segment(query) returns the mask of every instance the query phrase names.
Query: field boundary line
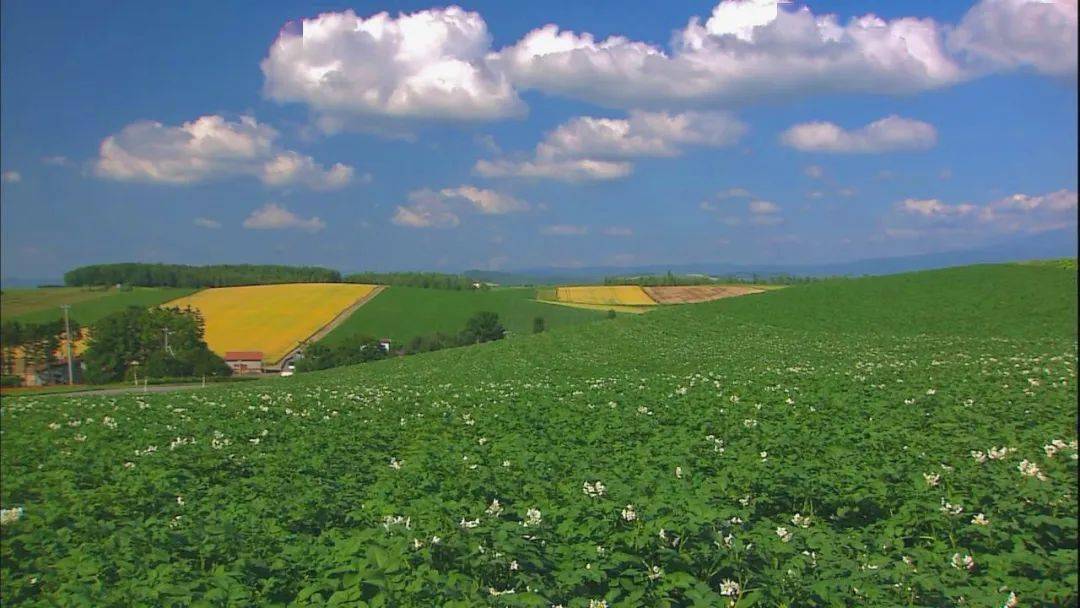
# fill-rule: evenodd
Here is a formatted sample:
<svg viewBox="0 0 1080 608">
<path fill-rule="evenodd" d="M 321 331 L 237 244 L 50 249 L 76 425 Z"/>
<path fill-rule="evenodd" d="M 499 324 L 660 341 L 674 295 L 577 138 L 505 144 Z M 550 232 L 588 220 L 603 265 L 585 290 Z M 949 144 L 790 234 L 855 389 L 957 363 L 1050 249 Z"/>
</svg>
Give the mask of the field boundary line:
<svg viewBox="0 0 1080 608">
<path fill-rule="evenodd" d="M 297 353 L 305 343 L 313 343 L 320 340 L 352 315 L 358 309 L 386 289 L 386 285 L 375 285 L 372 290 L 341 311 L 332 319 L 309 336 L 304 339 L 275 362 L 267 366 L 268 370 L 280 369 L 282 362 Z"/>
<path fill-rule="evenodd" d="M 601 312 L 609 310 L 613 310 L 629 314 L 644 314 L 655 309 L 659 305 L 637 305 L 615 304 L 610 305 L 559 301 L 536 299 L 532 300 L 536 302 L 581 309 L 588 310 L 594 310 Z"/>
</svg>

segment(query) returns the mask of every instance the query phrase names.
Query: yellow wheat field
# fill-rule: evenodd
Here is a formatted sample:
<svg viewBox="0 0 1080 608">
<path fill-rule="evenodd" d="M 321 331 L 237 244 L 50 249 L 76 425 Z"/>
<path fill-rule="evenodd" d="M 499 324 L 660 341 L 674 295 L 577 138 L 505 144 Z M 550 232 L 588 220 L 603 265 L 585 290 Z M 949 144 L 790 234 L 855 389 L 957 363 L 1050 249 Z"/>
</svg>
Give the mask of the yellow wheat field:
<svg viewBox="0 0 1080 608">
<path fill-rule="evenodd" d="M 335 284 L 304 283 L 217 288 L 207 289 L 164 304 L 169 307 L 191 307 L 201 311 L 205 321 L 205 339 L 211 350 L 220 355 L 230 351 L 262 351 L 267 364 L 276 363 L 302 341 L 310 337 L 350 306 L 369 295 L 377 287 L 373 285 L 339 283 Z"/>
<path fill-rule="evenodd" d="M 556 287 L 556 299 L 561 302 L 565 302 L 581 304 L 633 306 L 653 306 L 657 303 L 639 286 L 580 286 L 576 287 Z"/>
</svg>

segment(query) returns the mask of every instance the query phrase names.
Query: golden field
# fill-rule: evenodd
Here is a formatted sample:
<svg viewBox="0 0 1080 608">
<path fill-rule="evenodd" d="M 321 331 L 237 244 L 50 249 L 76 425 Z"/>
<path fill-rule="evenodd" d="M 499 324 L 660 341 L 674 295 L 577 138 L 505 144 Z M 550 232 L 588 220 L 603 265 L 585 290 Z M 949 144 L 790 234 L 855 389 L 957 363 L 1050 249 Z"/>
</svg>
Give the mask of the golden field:
<svg viewBox="0 0 1080 608">
<path fill-rule="evenodd" d="M 535 300 L 543 303 L 582 309 L 604 311 L 612 310 L 616 312 L 635 314 L 643 314 L 652 310 L 655 307 L 646 306 L 608 305 L 557 301 L 553 300 Z"/>
<path fill-rule="evenodd" d="M 657 303 L 639 286 L 579 286 L 575 287 L 556 287 L 556 299 L 560 302 L 597 305 L 642 306 L 653 306 Z"/>
<path fill-rule="evenodd" d="M 350 306 L 367 297 L 376 289 L 375 285 L 336 283 L 301 283 L 217 288 L 208 289 L 165 303 L 169 307 L 191 307 L 200 311 L 205 321 L 205 339 L 211 350 L 222 356 L 228 351 L 263 351 L 265 364 L 276 363 L 301 342 L 317 332 Z"/>
</svg>

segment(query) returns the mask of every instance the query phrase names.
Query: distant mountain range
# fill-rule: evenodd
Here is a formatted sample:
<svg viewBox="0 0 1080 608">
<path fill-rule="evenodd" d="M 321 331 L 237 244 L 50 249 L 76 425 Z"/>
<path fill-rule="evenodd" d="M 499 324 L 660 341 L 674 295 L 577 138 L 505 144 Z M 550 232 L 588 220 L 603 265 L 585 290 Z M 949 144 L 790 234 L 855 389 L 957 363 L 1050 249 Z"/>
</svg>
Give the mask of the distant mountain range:
<svg viewBox="0 0 1080 608">
<path fill-rule="evenodd" d="M 1004 240 L 982 248 L 898 257 L 876 258 L 848 262 L 816 264 L 781 264 L 747 265 L 720 263 L 698 263 L 663 265 L 619 266 L 599 266 L 575 268 L 535 268 L 509 272 L 470 270 L 464 273 L 474 279 L 507 285 L 598 281 L 607 276 L 662 274 L 670 271 L 677 274 L 734 275 L 751 277 L 755 274 L 768 276 L 783 274 L 799 276 L 849 276 L 878 275 L 982 263 L 997 263 L 1038 259 L 1077 257 L 1078 242 L 1076 230 L 1067 229 L 1048 231 L 1024 237 Z"/>
<path fill-rule="evenodd" d="M 565 283 L 598 281 L 607 276 L 662 274 L 669 271 L 678 274 L 736 275 L 750 277 L 754 275 L 839 276 L 879 275 L 981 263 L 996 263 L 1037 259 L 1076 257 L 1078 246 L 1077 232 L 1071 229 L 1044 232 L 1019 238 L 1007 239 L 982 248 L 898 257 L 874 258 L 849 262 L 816 264 L 773 264 L 757 265 L 718 263 L 696 263 L 661 265 L 621 266 L 597 266 L 574 268 L 543 267 L 509 271 L 468 270 L 463 273 L 475 280 L 507 285 Z M 60 285 L 64 282 L 59 278 L 29 278 L 5 277 L 0 280 L 1 288 L 32 287 L 42 285 Z"/>
</svg>

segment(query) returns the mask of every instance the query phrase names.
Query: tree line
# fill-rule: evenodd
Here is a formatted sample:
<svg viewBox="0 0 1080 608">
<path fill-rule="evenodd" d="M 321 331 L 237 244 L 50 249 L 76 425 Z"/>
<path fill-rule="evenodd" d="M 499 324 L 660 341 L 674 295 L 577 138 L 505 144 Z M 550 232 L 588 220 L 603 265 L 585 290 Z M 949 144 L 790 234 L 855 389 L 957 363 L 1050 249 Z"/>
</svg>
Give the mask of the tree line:
<svg viewBox="0 0 1080 608">
<path fill-rule="evenodd" d="M 275 265 L 214 265 L 198 266 L 173 264 L 131 263 L 84 265 L 64 274 L 64 285 L 87 287 L 117 285 L 155 287 L 179 287 L 200 288 L 267 284 L 323 282 L 328 283 L 342 282 L 457 290 L 473 289 L 474 280 L 464 275 L 432 272 L 365 272 L 353 273 L 343 277 L 339 271 L 323 267 Z"/>
<path fill-rule="evenodd" d="M 196 288 L 287 283 L 342 282 L 341 272 L 328 268 L 309 266 L 263 265 L 216 265 L 196 266 L 173 264 L 128 263 L 85 265 L 65 272 L 64 281 L 67 286 L 126 285 L 153 287 L 185 287 Z"/>
<path fill-rule="evenodd" d="M 84 355 L 85 377 L 88 382 L 97 384 L 129 379 L 134 373 L 154 377 L 217 377 L 231 375 L 231 370 L 221 357 L 211 351 L 204 340 L 205 326 L 201 313 L 191 308 L 148 308 L 130 307 L 125 310 L 106 316 L 95 323 Z"/>
<path fill-rule="evenodd" d="M 391 356 L 382 347 L 378 340 L 370 337 L 361 337 L 336 346 L 328 346 L 316 343 L 305 348 L 302 358 L 296 362 L 296 372 L 306 372 L 378 360 Z M 466 322 L 465 328 L 457 334 L 448 334 L 441 332 L 428 336 L 417 337 L 410 341 L 399 353 L 408 355 L 503 339 L 507 333 L 495 312 L 478 312 Z M 539 326 L 534 322 L 534 331 L 543 331 L 543 321 L 539 318 Z"/>
<path fill-rule="evenodd" d="M 685 286 L 742 283 L 753 284 L 782 285 L 804 284 L 823 280 L 828 277 L 799 276 L 781 273 L 773 274 L 746 273 L 721 275 L 685 274 L 675 274 L 670 271 L 664 274 L 624 276 L 608 276 L 604 278 L 604 285 L 636 285 L 646 287 L 673 286 Z"/>
<path fill-rule="evenodd" d="M 455 290 L 465 290 L 473 288 L 474 280 L 464 275 L 429 272 L 362 272 L 346 275 L 343 281 L 351 283 L 373 284 Z M 487 287 L 482 282 L 482 286 Z"/>
<path fill-rule="evenodd" d="M 85 365 L 84 379 L 90 384 L 100 384 L 129 379 L 135 373 L 152 377 L 218 377 L 231 375 L 231 370 L 221 357 L 210 351 L 204 340 L 204 321 L 195 309 L 130 307 L 98 320 L 94 325 L 82 360 Z M 63 319 L 33 325 L 10 320 L 0 324 L 0 354 L 4 385 L 18 385 L 20 379 L 13 376 L 16 354 L 19 350 L 26 366 L 32 369 L 40 369 L 57 362 L 55 354 L 66 338 Z M 80 334 L 81 325 L 72 318 L 70 323 L 73 339 Z"/>
</svg>

